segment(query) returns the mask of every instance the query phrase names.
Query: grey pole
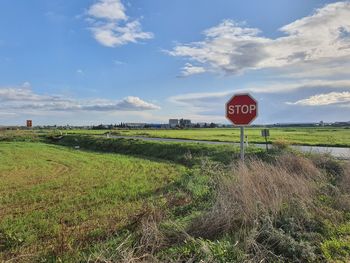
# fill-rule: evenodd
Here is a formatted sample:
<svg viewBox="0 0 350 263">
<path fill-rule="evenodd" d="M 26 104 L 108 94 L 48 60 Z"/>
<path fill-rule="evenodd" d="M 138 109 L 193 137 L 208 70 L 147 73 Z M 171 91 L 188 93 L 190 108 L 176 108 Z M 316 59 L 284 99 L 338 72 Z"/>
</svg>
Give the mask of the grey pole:
<svg viewBox="0 0 350 263">
<path fill-rule="evenodd" d="M 242 125 L 240 128 L 240 153 L 241 161 L 245 162 L 244 161 L 244 128 Z"/>
</svg>

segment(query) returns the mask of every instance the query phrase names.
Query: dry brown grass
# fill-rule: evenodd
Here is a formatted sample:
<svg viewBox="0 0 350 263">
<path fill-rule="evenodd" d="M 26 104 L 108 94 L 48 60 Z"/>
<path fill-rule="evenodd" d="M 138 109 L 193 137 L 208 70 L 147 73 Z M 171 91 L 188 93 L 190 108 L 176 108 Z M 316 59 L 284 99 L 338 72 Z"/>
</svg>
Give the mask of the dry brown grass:
<svg viewBox="0 0 350 263">
<path fill-rule="evenodd" d="M 121 263 L 140 263 L 159 262 L 154 255 L 162 248 L 166 246 L 167 238 L 164 233 L 160 228 L 160 223 L 164 218 L 164 211 L 153 207 L 145 207 L 144 210 L 137 215 L 130 219 L 133 222 L 128 227 L 134 234 L 127 235 L 125 238 L 116 248 L 110 249 L 112 248 L 101 249 L 101 251 L 90 256 L 87 260 L 87 262 L 102 263 L 112 263 L 116 262 Z"/>
<path fill-rule="evenodd" d="M 99 252 L 91 255 L 86 260 L 86 262 L 91 263 L 140 263 L 155 262 L 149 254 L 139 255 L 138 248 L 131 246 L 131 235 L 128 235 L 114 250 L 108 249 L 103 249 Z"/>
<path fill-rule="evenodd" d="M 346 161 L 348 162 L 342 164 L 341 166 L 342 172 L 342 176 L 337 180 L 336 185 L 338 190 L 335 196 L 335 208 L 342 211 L 349 212 L 350 212 L 350 161 Z"/>
<path fill-rule="evenodd" d="M 333 183 L 336 183 L 339 179 L 343 177 L 344 175 L 345 169 L 344 171 L 345 166 L 343 165 L 341 161 L 337 160 L 330 155 L 328 154 L 318 154 L 320 155 L 315 155 L 311 156 L 311 160 L 312 160 L 316 167 L 324 171 L 329 177 L 333 177 Z"/>
<path fill-rule="evenodd" d="M 273 218 L 295 200 L 299 206 L 308 206 L 312 204 L 313 196 L 315 192 L 315 181 L 321 177 L 319 170 L 314 166 L 312 162 L 304 158 L 287 154 L 277 158 L 275 163 L 271 164 L 255 159 L 247 161 L 245 164 L 241 162 L 233 164 L 228 169 L 216 167 L 213 172 L 219 175 L 216 186 L 217 190 L 217 195 L 215 203 L 211 210 L 191 225 L 190 233 L 196 236 L 201 236 L 207 238 L 213 238 L 224 233 L 234 232 L 253 228 L 262 215 L 268 215 Z"/>
<path fill-rule="evenodd" d="M 288 141 L 284 139 L 280 139 L 273 141 L 272 145 L 274 149 L 282 151 L 283 150 L 287 149 L 291 143 Z"/>
<path fill-rule="evenodd" d="M 144 252 L 142 253 L 153 254 L 161 249 L 166 243 L 166 237 L 164 233 L 160 229 L 159 225 L 164 217 L 164 215 L 161 210 L 157 209 L 152 209 L 149 213 L 142 217 L 139 226 L 139 233 L 140 237 L 138 247 Z"/>
<path fill-rule="evenodd" d="M 296 175 L 305 177 L 305 179 L 310 179 L 314 181 L 315 180 L 320 179 L 321 174 L 319 170 L 311 160 L 307 158 L 290 153 L 284 153 L 276 158 L 276 160 L 277 166 L 287 171 L 288 173 Z"/>
<path fill-rule="evenodd" d="M 350 161 L 348 161 L 342 166 L 343 170 L 343 174 L 341 178 L 340 179 L 338 184 L 340 189 L 343 193 L 350 194 Z"/>
<path fill-rule="evenodd" d="M 307 214 L 319 214 L 315 201 L 322 192 L 320 186 L 327 185 L 324 174 L 316 165 L 313 160 L 300 156 L 287 153 L 277 157 L 270 163 L 255 159 L 248 160 L 245 164 L 240 162 L 225 166 L 215 163 L 205 162 L 202 166 L 202 173 L 209 175 L 213 178 L 212 185 L 217 194 L 213 207 L 199 218 L 195 219 L 185 232 L 182 228 L 177 230 L 175 225 L 171 235 L 160 225 L 168 218 L 161 209 L 148 208 L 134 220 L 133 232 L 138 234 L 130 246 L 127 239 L 114 252 L 114 257 L 108 259 L 99 256 L 95 262 L 159 262 L 158 253 L 169 247 L 191 243 L 199 246 L 195 249 L 200 252 L 197 256 L 196 252 L 187 258 L 179 254 L 178 261 L 174 255 L 171 262 L 196 262 L 199 254 L 207 260 L 201 262 L 216 262 L 215 257 L 207 243 L 202 241 L 206 239 L 217 240 L 228 234 L 245 253 L 245 262 L 319 262 L 323 258 L 315 252 L 315 245 L 307 241 L 300 240 L 276 224 L 281 217 L 290 218 L 298 227 L 303 228 L 303 220 L 307 220 Z M 350 167 L 348 163 L 341 173 L 344 175 L 339 183 L 344 184 L 350 184 Z M 344 195 L 349 189 L 348 185 L 342 191 Z M 297 221 L 299 213 L 301 221 Z M 294 232 L 292 224 L 290 230 Z"/>
</svg>

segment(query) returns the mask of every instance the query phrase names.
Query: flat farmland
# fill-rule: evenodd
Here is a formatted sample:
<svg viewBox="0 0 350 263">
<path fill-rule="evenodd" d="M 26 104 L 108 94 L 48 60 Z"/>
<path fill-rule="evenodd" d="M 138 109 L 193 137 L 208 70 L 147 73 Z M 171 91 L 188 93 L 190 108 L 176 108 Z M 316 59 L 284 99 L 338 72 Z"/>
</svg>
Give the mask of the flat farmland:
<svg viewBox="0 0 350 263">
<path fill-rule="evenodd" d="M 158 162 L 115 154 L 84 152 L 58 146 L 40 143 L 22 142 L 1 142 L 0 147 L 0 261 L 11 258 L 20 261 L 32 262 L 43 258 L 47 259 L 55 255 L 65 253 L 74 261 L 75 256 L 69 253 L 78 254 L 92 243 L 96 244 L 110 234 L 124 226 L 150 202 L 157 198 L 157 191 L 173 181 L 184 173 L 185 167 L 160 161 Z"/>
<path fill-rule="evenodd" d="M 350 147 L 350 129 L 342 128 L 270 128 L 270 136 L 267 140 L 271 143 L 283 141 L 289 144 L 302 145 L 334 146 Z M 128 136 L 142 136 L 149 137 L 170 138 L 196 140 L 220 141 L 225 142 L 239 142 L 240 138 L 239 135 L 240 133 L 238 128 L 205 128 L 201 129 L 166 130 L 151 130 L 147 129 L 141 130 L 117 130 L 112 133 L 117 135 Z M 248 141 L 252 143 L 261 143 L 265 142 L 263 137 L 261 135 L 261 128 L 248 128 L 245 129 L 245 133 L 248 137 Z M 78 132 L 83 133 L 83 131 L 75 131 Z"/>
</svg>

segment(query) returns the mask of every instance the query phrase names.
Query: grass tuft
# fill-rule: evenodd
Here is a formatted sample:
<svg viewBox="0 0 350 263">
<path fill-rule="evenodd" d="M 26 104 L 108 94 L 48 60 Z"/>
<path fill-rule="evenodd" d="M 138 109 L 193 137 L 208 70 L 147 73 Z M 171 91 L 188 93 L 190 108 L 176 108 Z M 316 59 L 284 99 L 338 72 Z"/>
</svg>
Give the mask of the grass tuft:
<svg viewBox="0 0 350 263">
<path fill-rule="evenodd" d="M 315 181 L 320 175 L 319 171 L 309 162 L 301 158 L 288 156 L 283 156 L 276 159 L 276 164 L 269 164 L 256 159 L 251 160 L 245 164 L 240 162 L 231 165 L 229 169 L 221 168 L 216 168 L 214 174 L 218 177 L 216 186 L 217 192 L 216 201 L 212 209 L 192 225 L 191 231 L 194 235 L 209 238 L 213 238 L 224 233 L 237 231 L 237 229 L 248 228 L 253 227 L 260 215 L 265 214 L 275 217 L 284 209 L 287 204 L 294 200 L 303 206 L 309 206 L 312 202 L 312 198 L 315 191 Z M 291 162 L 285 162 L 288 158 Z M 305 166 L 305 170 L 301 167 Z"/>
</svg>

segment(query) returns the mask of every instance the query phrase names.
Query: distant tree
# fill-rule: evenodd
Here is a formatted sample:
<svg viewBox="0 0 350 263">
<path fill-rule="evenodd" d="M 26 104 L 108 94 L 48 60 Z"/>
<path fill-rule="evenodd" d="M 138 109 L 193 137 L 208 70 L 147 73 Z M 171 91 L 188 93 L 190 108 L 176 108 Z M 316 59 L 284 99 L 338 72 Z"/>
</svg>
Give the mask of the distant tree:
<svg viewBox="0 0 350 263">
<path fill-rule="evenodd" d="M 101 124 L 97 126 L 93 126 L 92 129 L 97 130 L 101 130 L 106 129 L 104 125 Z"/>
<path fill-rule="evenodd" d="M 121 124 L 115 125 L 115 126 L 119 128 L 125 128 L 126 127 L 125 123 L 121 122 L 119 123 Z"/>
</svg>

